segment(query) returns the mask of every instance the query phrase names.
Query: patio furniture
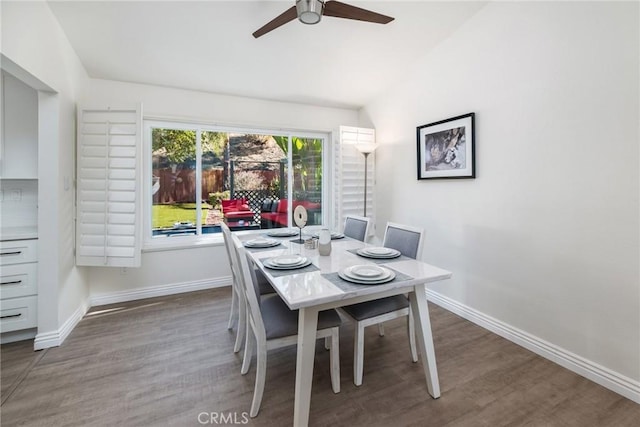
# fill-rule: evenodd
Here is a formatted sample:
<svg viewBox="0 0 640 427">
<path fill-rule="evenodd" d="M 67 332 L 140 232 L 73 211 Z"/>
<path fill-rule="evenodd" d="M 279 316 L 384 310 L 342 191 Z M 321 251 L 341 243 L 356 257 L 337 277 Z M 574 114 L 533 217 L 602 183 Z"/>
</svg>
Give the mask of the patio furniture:
<svg viewBox="0 0 640 427">
<path fill-rule="evenodd" d="M 242 198 L 243 199 L 235 199 L 223 200 L 221 201 L 222 205 L 223 215 L 227 223 L 231 222 L 235 222 L 244 221 L 249 222 L 253 221 L 254 215 L 253 211 L 249 207 L 246 199 Z"/>
<path fill-rule="evenodd" d="M 268 203 L 264 202 L 263 203 L 261 215 L 261 222 L 262 228 L 280 228 L 289 226 L 288 220 L 290 215 L 288 211 L 288 199 L 280 199 L 278 200 L 271 201 L 270 208 Z M 319 221 L 317 217 L 321 211 L 321 204 L 319 203 L 306 200 L 294 200 L 292 204 L 294 211 L 297 206 L 303 206 L 307 210 L 309 217 L 309 221 L 307 225 L 316 225 Z"/>
<path fill-rule="evenodd" d="M 222 205 L 224 220 L 231 230 L 238 230 L 259 228 L 257 223 L 254 220 L 254 214 L 249 207 L 246 199 L 242 198 L 243 199 L 235 199 L 223 200 L 221 201 Z"/>
</svg>

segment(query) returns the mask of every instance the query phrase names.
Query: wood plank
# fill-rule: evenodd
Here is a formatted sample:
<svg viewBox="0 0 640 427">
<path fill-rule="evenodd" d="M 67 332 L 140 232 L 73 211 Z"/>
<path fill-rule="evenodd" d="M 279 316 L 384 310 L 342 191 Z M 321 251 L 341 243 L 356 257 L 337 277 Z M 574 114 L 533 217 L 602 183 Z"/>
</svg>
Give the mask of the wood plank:
<svg viewBox="0 0 640 427">
<path fill-rule="evenodd" d="M 230 287 L 92 308 L 61 347 L 34 353 L 32 341 L 3 345 L 1 350 L 2 408 L 2 425 L 84 426 L 89 425 L 199 425 L 198 414 L 234 414 L 240 422 L 244 413 L 249 413 L 255 377 L 255 361 L 247 376 L 240 375 L 241 354 L 233 354 L 234 332 L 226 329 L 231 296 Z M 475 426 L 479 425 L 546 426 L 635 426 L 640 418 L 640 406 L 616 394 L 430 303 L 429 308 L 442 395 L 437 401 L 428 395 L 421 363 L 412 363 L 404 318 L 385 323 L 385 337 L 380 337 L 375 326 L 366 330 L 363 386 L 355 387 L 352 381 L 353 325 L 347 322 L 340 328 L 342 391 L 336 395 L 331 390 L 329 354 L 318 340 L 311 395 L 310 426 Z M 292 426 L 296 352 L 293 346 L 269 352 L 264 396 L 258 417 L 249 421 L 252 426 Z M 4 395 L 13 386 L 6 400 Z"/>
</svg>

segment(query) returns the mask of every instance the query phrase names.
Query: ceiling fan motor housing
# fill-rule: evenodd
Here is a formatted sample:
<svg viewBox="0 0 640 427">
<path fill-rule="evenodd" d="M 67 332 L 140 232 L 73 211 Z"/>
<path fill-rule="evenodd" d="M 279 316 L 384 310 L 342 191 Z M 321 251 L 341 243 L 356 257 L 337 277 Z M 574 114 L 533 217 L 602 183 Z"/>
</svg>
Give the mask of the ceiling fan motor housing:
<svg viewBox="0 0 640 427">
<path fill-rule="evenodd" d="M 320 0 L 296 0 L 296 6 L 298 18 L 302 23 L 309 24 L 315 24 L 320 22 L 323 13 L 324 5 L 324 1 Z"/>
</svg>

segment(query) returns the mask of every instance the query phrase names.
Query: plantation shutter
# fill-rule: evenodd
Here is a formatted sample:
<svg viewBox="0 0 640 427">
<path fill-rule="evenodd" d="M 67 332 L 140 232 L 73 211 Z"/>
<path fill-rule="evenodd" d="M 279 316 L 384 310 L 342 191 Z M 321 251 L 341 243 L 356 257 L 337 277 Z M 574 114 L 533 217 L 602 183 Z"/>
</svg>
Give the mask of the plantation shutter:
<svg viewBox="0 0 640 427">
<path fill-rule="evenodd" d="M 141 171 L 141 134 L 142 116 L 141 105 L 131 109 L 103 108 L 78 108 L 76 248 L 76 264 L 83 266 L 139 267 L 141 260 L 142 225 L 141 220 Z"/>
<path fill-rule="evenodd" d="M 334 136 L 334 162 L 333 167 L 335 204 L 334 205 L 334 227 L 341 228 L 344 224 L 344 216 L 350 214 L 364 216 L 364 167 L 365 157 L 354 146 L 358 143 L 375 143 L 375 129 L 341 126 Z M 374 187 L 375 179 L 375 152 L 368 155 L 367 186 L 367 215 L 371 220 L 370 234 L 374 234 L 375 214 L 375 191 Z"/>
</svg>

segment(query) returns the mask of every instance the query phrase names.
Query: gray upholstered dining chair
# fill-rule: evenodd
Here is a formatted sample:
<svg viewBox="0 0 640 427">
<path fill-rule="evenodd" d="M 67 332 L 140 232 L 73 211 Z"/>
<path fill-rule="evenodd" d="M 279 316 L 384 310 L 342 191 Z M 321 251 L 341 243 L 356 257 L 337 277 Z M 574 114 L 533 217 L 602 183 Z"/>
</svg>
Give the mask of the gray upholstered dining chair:
<svg viewBox="0 0 640 427">
<path fill-rule="evenodd" d="M 359 216 L 353 215 L 346 215 L 344 224 L 343 233 L 346 236 L 361 241 L 365 241 L 369 231 L 370 219 L 366 217 Z"/>
<path fill-rule="evenodd" d="M 260 297 L 256 291 L 256 272 L 245 249 L 236 241 L 234 246 L 236 250 L 235 256 L 241 268 L 242 296 L 246 300 L 248 326 L 247 331 L 247 337 L 241 373 L 246 374 L 249 370 L 253 349 L 253 340 L 249 339 L 251 334 L 255 337 L 257 366 L 254 392 L 250 412 L 250 417 L 255 417 L 259 412 L 265 385 L 268 350 L 297 344 L 298 322 L 298 310 L 291 310 L 277 294 Z M 316 338 L 329 338 L 331 382 L 334 394 L 340 392 L 339 333 L 340 317 L 336 311 L 332 309 L 318 312 L 318 320 Z"/>
<path fill-rule="evenodd" d="M 342 311 L 354 319 L 356 323 L 354 335 L 354 384 L 359 387 L 362 383 L 364 355 L 364 329 L 368 326 L 378 324 L 380 337 L 384 335 L 383 322 L 407 315 L 407 324 L 411 354 L 414 363 L 418 360 L 416 347 L 413 317 L 408 298 L 404 295 L 397 295 L 380 299 L 343 307 Z M 420 259 L 424 234 L 424 229 L 392 223 L 387 223 L 382 246 L 398 250 L 404 256 L 415 259 Z"/>
<path fill-rule="evenodd" d="M 227 329 L 232 330 L 234 321 L 237 319 L 237 326 L 236 337 L 234 345 L 234 353 L 239 352 L 244 341 L 246 331 L 247 327 L 246 322 L 246 304 L 240 294 L 241 290 L 241 274 L 240 267 L 234 260 L 234 249 L 231 235 L 231 231 L 225 223 L 221 223 L 220 226 L 222 231 L 224 243 L 231 269 L 232 277 L 232 298 Z M 257 275 L 258 290 L 259 294 L 263 295 L 275 292 L 266 278 L 259 271 Z"/>
</svg>

